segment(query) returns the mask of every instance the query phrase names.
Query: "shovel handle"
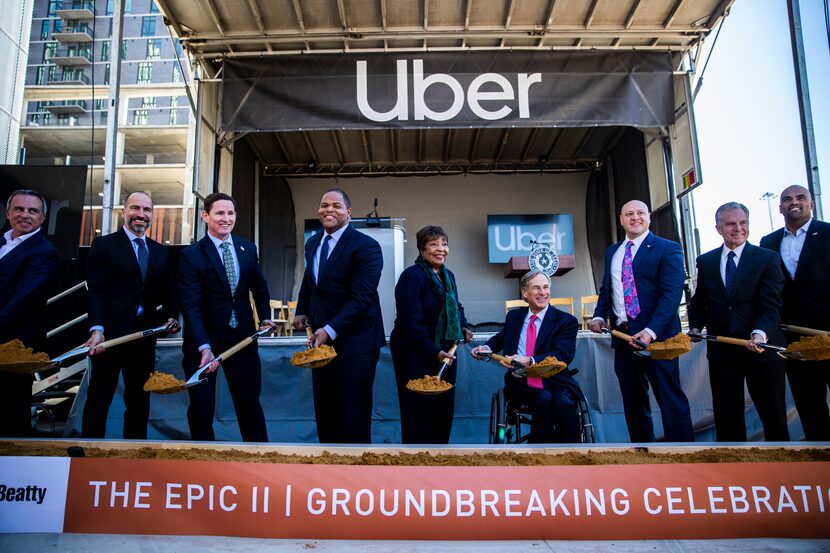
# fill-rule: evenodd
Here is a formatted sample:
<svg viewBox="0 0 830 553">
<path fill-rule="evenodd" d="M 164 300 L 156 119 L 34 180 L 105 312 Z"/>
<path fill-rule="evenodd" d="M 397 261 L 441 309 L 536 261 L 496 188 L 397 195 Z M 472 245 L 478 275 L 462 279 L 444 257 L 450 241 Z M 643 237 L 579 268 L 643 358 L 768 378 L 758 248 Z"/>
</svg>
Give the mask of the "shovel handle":
<svg viewBox="0 0 830 553">
<path fill-rule="evenodd" d="M 748 341 L 747 339 L 736 338 L 723 336 L 716 336 L 715 341 L 722 343 L 741 346 L 745 347 Z"/>
<path fill-rule="evenodd" d="M 125 335 L 109 340 L 107 340 L 99 344 L 102 347 L 110 347 L 115 346 L 135 340 L 141 338 L 145 335 L 143 330 L 129 334 Z"/>
<path fill-rule="evenodd" d="M 631 336 L 618 330 L 610 329 L 610 334 L 615 337 L 626 342 L 632 342 L 638 347 L 644 350 L 648 348 L 648 344 L 638 339 L 635 339 Z"/>
<path fill-rule="evenodd" d="M 830 335 L 830 331 L 815 329 L 793 325 L 781 324 L 780 326 L 783 330 L 796 333 L 815 336 L 820 335 Z"/>
<path fill-rule="evenodd" d="M 449 365 L 451 361 L 450 359 L 446 359 L 442 364 L 437 374 L 437 378 L 440 379 L 446 369 Z M 459 344 L 455 343 L 449 349 L 447 353 L 450 355 L 454 355 L 457 349 L 458 345 Z"/>
<path fill-rule="evenodd" d="M 216 359 L 221 361 L 226 359 L 251 344 L 255 339 L 251 337 L 247 337 L 241 341 L 221 353 Z"/>
</svg>

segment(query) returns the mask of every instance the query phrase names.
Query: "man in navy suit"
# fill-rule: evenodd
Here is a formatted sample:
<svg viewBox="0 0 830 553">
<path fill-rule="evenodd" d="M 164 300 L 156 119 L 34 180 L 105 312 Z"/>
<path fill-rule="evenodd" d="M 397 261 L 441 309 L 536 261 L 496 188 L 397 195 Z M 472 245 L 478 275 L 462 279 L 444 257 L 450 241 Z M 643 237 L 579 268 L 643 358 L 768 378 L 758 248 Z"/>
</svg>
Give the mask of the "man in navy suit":
<svg viewBox="0 0 830 553">
<path fill-rule="evenodd" d="M 38 191 L 24 189 L 12 192 L 7 202 L 6 217 L 12 227 L 0 237 L 0 344 L 18 338 L 26 346 L 38 351 L 46 351 L 46 303 L 58 274 L 59 260 L 57 251 L 40 228 L 47 214 L 47 202 Z M 28 374 L 16 374 L 0 371 L 0 437 L 21 437 L 31 434 L 31 395 L 32 376 Z"/>
<path fill-rule="evenodd" d="M 830 331 L 830 287 L 827 282 L 830 275 L 830 224 L 813 219 L 812 212 L 815 206 L 810 192 L 804 187 L 796 185 L 787 188 L 781 193 L 779 209 L 785 220 L 785 227 L 770 234 L 761 239 L 760 246 L 781 253 L 785 282 L 784 286 L 782 320 L 788 324 Z M 827 399 L 830 382 L 830 361 L 808 362 L 786 359 L 785 364 L 786 372 L 806 438 L 811 441 L 830 441 L 830 415 Z M 803 336 L 796 334 L 787 334 L 788 342 L 794 342 Z"/>
<path fill-rule="evenodd" d="M 179 299 L 184 322 L 183 367 L 188 379 L 200 367 L 211 364 L 207 371 L 208 382 L 189 388 L 188 421 L 192 439 L 204 441 L 215 439 L 213 424 L 215 408 L 217 355 L 256 332 L 255 323 L 249 296 L 251 292 L 263 328 L 274 324 L 269 318 L 269 291 L 259 263 L 255 244 L 232 234 L 236 218 L 236 203 L 230 195 L 215 192 L 206 197 L 201 217 L 207 227 L 207 235 L 181 252 L 178 277 Z M 234 406 L 243 441 L 268 442 L 264 413 L 260 402 L 261 384 L 261 363 L 256 344 L 244 348 L 230 358 L 221 362 Z"/>
<path fill-rule="evenodd" d="M 711 342 L 706 344 L 717 441 L 747 441 L 744 408 L 744 381 L 763 425 L 765 439 L 769 441 L 789 441 L 785 404 L 785 377 L 783 360 L 772 351 L 765 351 L 757 345 L 762 342 L 784 345 L 784 336 L 779 326 L 784 280 L 778 253 L 747 243 L 749 210 L 740 203 L 730 202 L 719 207 L 716 213 L 716 229 L 723 238 L 724 245 L 697 257 L 697 286 L 689 307 L 689 324 L 691 334 L 705 327 L 709 334 L 747 339 L 745 347 Z"/>
<path fill-rule="evenodd" d="M 382 251 L 378 242 L 350 226 L 351 206 L 349 196 L 339 188 L 325 191 L 317 213 L 324 230 L 310 237 L 305 247 L 305 268 L 293 325 L 299 331 L 310 325 L 314 333 L 308 344 L 313 347 L 329 343 L 338 355 L 329 365 L 312 370 L 314 406 L 318 437 L 321 443 L 371 443 L 372 390 L 380 349 L 386 343 L 377 289 L 383 265 Z"/>
<path fill-rule="evenodd" d="M 105 438 L 108 413 L 119 379 L 123 374 L 125 411 L 122 436 L 126 439 L 146 439 L 151 395 L 142 388 L 155 367 L 156 337 L 149 337 L 124 344 L 106 352 L 100 345 L 104 341 L 165 324 L 170 325 L 170 332 L 175 332 L 178 315 L 173 278 L 167 248 L 145 235 L 152 221 L 154 204 L 150 196 L 142 191 L 127 195 L 122 212 L 124 224 L 118 231 L 94 240 L 88 258 L 86 276 L 88 290 L 87 301 L 91 335 L 86 344 L 90 346 L 91 370 L 82 423 L 82 437 L 87 438 Z"/>
<path fill-rule="evenodd" d="M 576 318 L 549 305 L 550 291 L 550 279 L 543 271 L 532 271 L 524 274 L 520 281 L 521 295 L 530 307 L 511 310 L 507 315 L 503 329 L 484 345 L 475 347 L 470 353 L 477 359 L 481 353 L 503 351 L 506 357 L 527 366 L 538 362 L 551 355 L 570 365 L 575 353 L 578 324 Z M 528 442 L 533 443 L 580 443 L 580 423 L 577 408 L 579 386 L 570 375 L 562 373 L 546 378 L 518 378 L 508 371 L 505 375 L 506 396 L 528 404 L 531 411 L 531 431 Z M 507 362 L 502 362 L 506 368 L 511 368 Z"/>
<path fill-rule="evenodd" d="M 620 213 L 620 221 L 627 238 L 611 246 L 606 253 L 604 278 L 590 329 L 596 333 L 600 332 L 605 321 L 610 320 L 611 326 L 647 344 L 671 338 L 681 331 L 678 313 L 685 276 L 682 251 L 678 243 L 658 237 L 649 231 L 650 215 L 647 207 L 642 201 L 632 200 L 623 206 Z M 635 355 L 636 345 L 612 338 L 612 346 L 615 350 L 614 368 L 620 385 L 628 431 L 632 442 L 639 443 L 655 441 L 648 390 L 650 383 L 661 412 L 665 440 L 671 442 L 694 441 L 689 402 L 680 385 L 678 360 L 656 360 Z"/>
</svg>

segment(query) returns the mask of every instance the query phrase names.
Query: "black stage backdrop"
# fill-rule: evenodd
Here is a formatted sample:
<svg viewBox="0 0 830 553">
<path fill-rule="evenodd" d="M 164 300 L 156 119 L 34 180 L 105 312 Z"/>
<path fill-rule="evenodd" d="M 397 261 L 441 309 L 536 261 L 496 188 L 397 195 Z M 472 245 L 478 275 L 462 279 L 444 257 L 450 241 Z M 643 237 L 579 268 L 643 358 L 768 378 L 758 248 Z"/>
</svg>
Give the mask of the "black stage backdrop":
<svg viewBox="0 0 830 553">
<path fill-rule="evenodd" d="M 466 51 L 388 54 L 328 54 L 225 60 L 223 64 L 222 129 L 226 131 L 279 131 L 380 128 L 539 127 L 631 126 L 636 127 L 663 127 L 673 122 L 673 69 L 669 52 L 594 52 Z"/>
</svg>

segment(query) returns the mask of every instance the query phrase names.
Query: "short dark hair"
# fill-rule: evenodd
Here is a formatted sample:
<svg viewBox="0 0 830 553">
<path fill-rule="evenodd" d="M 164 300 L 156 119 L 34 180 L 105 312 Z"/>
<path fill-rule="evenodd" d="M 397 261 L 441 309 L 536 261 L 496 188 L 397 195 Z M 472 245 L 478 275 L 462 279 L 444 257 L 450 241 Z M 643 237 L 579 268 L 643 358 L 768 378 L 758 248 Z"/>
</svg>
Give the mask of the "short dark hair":
<svg viewBox="0 0 830 553">
<path fill-rule="evenodd" d="M 9 196 L 6 204 L 7 208 L 11 205 L 12 199 L 16 196 L 22 195 L 27 196 L 32 196 L 37 198 L 41 201 L 42 205 L 42 214 L 45 216 L 47 213 L 47 202 L 44 196 L 39 192 L 35 190 L 31 189 L 19 189 L 12 192 Z"/>
<path fill-rule="evenodd" d="M 448 234 L 439 226 L 429 225 L 419 230 L 416 235 L 416 243 L 418 251 L 424 251 L 428 242 L 437 239 L 442 238 L 448 241 Z"/>
<path fill-rule="evenodd" d="M 211 209 L 215 202 L 222 200 L 230 201 L 233 205 L 235 211 L 236 209 L 236 204 L 234 199 L 230 195 L 223 193 L 218 192 L 209 194 L 204 200 L 204 212 L 210 213 Z"/>
<path fill-rule="evenodd" d="M 351 208 L 351 202 L 349 197 L 347 193 L 343 190 L 339 188 L 331 188 L 322 193 L 321 199 L 327 194 L 333 192 L 340 194 L 343 199 L 344 204 L 347 209 Z"/>
<path fill-rule="evenodd" d="M 747 207 L 742 204 L 738 202 L 729 202 L 724 204 L 717 208 L 715 216 L 716 220 L 716 224 L 720 224 L 722 214 L 726 211 L 735 209 L 739 209 L 743 211 L 748 220 L 749 216 L 749 211 Z"/>
</svg>

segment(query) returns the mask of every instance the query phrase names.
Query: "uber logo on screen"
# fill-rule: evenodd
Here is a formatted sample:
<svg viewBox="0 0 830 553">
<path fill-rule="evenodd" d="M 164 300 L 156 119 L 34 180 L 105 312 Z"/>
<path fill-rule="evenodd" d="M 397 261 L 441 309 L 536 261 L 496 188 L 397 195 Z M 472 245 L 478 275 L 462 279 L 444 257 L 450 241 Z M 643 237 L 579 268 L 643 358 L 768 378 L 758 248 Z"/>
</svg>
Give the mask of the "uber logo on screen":
<svg viewBox="0 0 830 553">
<path fill-rule="evenodd" d="M 530 118 L 529 96 L 528 91 L 533 84 L 542 82 L 542 73 L 517 73 L 512 79 L 497 73 L 484 73 L 474 77 L 465 90 L 458 79 L 448 74 L 440 73 L 424 76 L 423 60 L 415 59 L 412 64 L 413 120 L 420 121 L 427 119 L 437 121 L 447 121 L 458 115 L 464 107 L 465 101 L 470 111 L 483 120 L 498 120 L 507 117 L 515 108 L 514 102 L 518 96 L 519 118 Z M 367 61 L 357 61 L 357 103 L 361 114 L 373 122 L 384 122 L 396 119 L 403 121 L 409 120 L 409 90 L 407 60 L 396 60 L 396 82 L 397 98 L 394 107 L 388 111 L 377 111 L 369 105 L 369 77 L 367 73 Z M 450 106 L 443 110 L 430 108 L 425 100 L 429 88 L 432 105 Z M 379 94 L 375 92 L 374 99 L 383 94 L 384 90 Z M 486 108 L 481 102 L 487 102 Z"/>
<path fill-rule="evenodd" d="M 535 242 L 546 244 L 558 255 L 574 255 L 573 228 L 572 214 L 537 214 L 535 215 L 488 215 L 488 259 L 490 263 L 505 263 L 513 256 L 528 256 Z"/>
</svg>

